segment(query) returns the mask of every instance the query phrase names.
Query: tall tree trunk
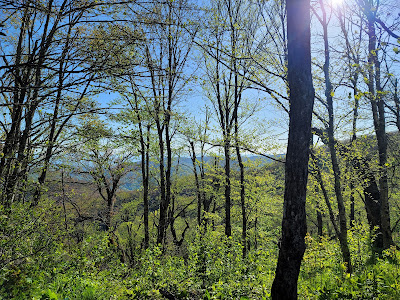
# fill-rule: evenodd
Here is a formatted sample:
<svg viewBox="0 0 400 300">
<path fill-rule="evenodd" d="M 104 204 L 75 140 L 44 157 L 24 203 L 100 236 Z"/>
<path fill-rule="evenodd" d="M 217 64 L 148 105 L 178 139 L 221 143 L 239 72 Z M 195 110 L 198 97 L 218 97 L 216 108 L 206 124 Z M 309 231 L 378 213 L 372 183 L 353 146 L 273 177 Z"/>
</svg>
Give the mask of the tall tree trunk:
<svg viewBox="0 0 400 300">
<path fill-rule="evenodd" d="M 200 186 L 198 172 L 195 149 L 193 141 L 189 141 L 190 151 L 189 151 L 191 158 L 194 176 L 195 176 L 196 193 L 197 199 L 197 223 L 200 227 L 202 218 L 201 214 L 202 210 L 202 203 Z"/>
<path fill-rule="evenodd" d="M 236 44 L 238 37 L 237 30 L 235 26 L 236 20 L 234 19 L 238 14 L 239 12 L 232 13 L 232 4 L 230 0 L 228 3 L 228 10 L 230 19 L 231 35 L 231 47 L 233 55 L 235 56 L 231 58 L 231 62 L 234 75 L 234 106 L 232 118 L 234 123 L 235 146 L 240 172 L 240 197 L 242 220 L 242 235 L 243 257 L 246 257 L 247 253 L 247 220 L 245 200 L 244 164 L 243 163 L 239 145 L 239 121 L 238 114 L 243 88 L 243 79 L 239 87 L 239 76 L 237 68 L 237 60 L 236 56 L 237 50 Z M 240 7 L 239 5 L 237 9 Z"/>
<path fill-rule="evenodd" d="M 323 218 L 322 213 L 319 206 L 319 202 L 318 204 L 317 209 L 317 222 L 318 236 L 321 238 L 323 235 Z"/>
<path fill-rule="evenodd" d="M 354 185 L 351 181 L 349 188 L 350 188 L 350 208 L 349 221 L 349 225 L 351 229 L 353 229 L 355 224 L 355 204 L 354 189 Z"/>
<path fill-rule="evenodd" d="M 246 257 L 247 253 L 248 246 L 247 245 L 247 219 L 245 197 L 245 191 L 244 170 L 244 166 L 241 155 L 239 146 L 236 143 L 236 154 L 237 154 L 240 171 L 240 201 L 241 205 L 242 221 L 242 239 L 243 253 L 243 257 Z"/>
<path fill-rule="evenodd" d="M 381 223 L 381 230 L 383 237 L 383 249 L 388 249 L 393 243 L 390 222 L 390 214 L 388 196 L 387 154 L 387 139 L 385 127 L 385 113 L 384 100 L 382 97 L 382 92 L 383 92 L 380 81 L 380 64 L 378 56 L 378 50 L 376 46 L 375 17 L 376 12 L 371 6 L 365 7 L 368 24 L 368 35 L 369 39 L 368 48 L 369 53 L 368 58 L 368 72 L 369 76 L 368 83 L 368 87 L 369 91 L 375 131 L 378 147 L 380 173 L 379 176 L 380 203 Z"/>
<path fill-rule="evenodd" d="M 305 249 L 306 221 L 305 207 L 308 171 L 309 148 L 311 137 L 311 123 L 314 98 L 314 91 L 311 72 L 310 31 L 310 0 L 287 0 L 287 21 L 288 51 L 288 79 L 290 94 L 289 133 L 285 169 L 285 179 L 284 208 L 282 224 L 282 240 L 277 263 L 275 278 L 271 289 L 272 299 L 297 299 L 297 285 L 300 268 Z"/>
<path fill-rule="evenodd" d="M 160 120 L 156 120 L 157 130 L 159 142 L 159 152 L 160 150 L 159 159 L 159 163 L 160 185 L 160 196 L 159 215 L 159 219 L 157 239 L 157 244 L 163 244 L 167 228 L 167 213 L 169 203 L 167 203 L 166 194 L 165 174 L 164 157 L 164 148 L 163 131 L 161 128 Z"/>
<path fill-rule="evenodd" d="M 158 87 L 164 84 L 156 81 L 159 81 L 163 79 L 159 76 L 158 78 L 155 73 L 155 69 L 153 65 L 153 60 L 148 46 L 146 46 L 146 62 L 150 75 L 155 108 L 154 115 L 155 120 L 159 146 L 159 164 L 160 186 L 159 220 L 159 223 L 157 227 L 157 237 L 156 244 L 163 244 L 167 228 L 167 222 L 168 204 L 166 197 L 165 169 L 164 160 L 164 131 L 165 127 L 164 123 L 160 118 L 161 110 L 161 106 L 160 99 L 164 99 L 163 90 L 159 90 Z"/>
<path fill-rule="evenodd" d="M 144 235 L 144 247 L 146 250 L 149 246 L 149 202 L 148 198 L 149 184 L 149 158 L 150 136 L 150 130 L 151 126 L 148 124 L 146 127 L 146 132 L 144 132 L 143 123 L 141 118 L 137 94 L 135 92 L 134 97 L 135 102 L 132 106 L 135 112 L 138 123 L 139 129 L 140 150 L 141 158 L 141 171 L 143 187 L 143 203 Z"/>
<path fill-rule="evenodd" d="M 227 136 L 225 142 L 224 146 L 225 164 L 224 170 L 225 168 L 225 192 L 224 190 L 225 196 L 225 233 L 228 237 L 232 235 L 231 228 L 231 183 L 230 178 L 231 174 L 230 163 L 230 133 L 228 139 Z"/>
<path fill-rule="evenodd" d="M 347 272 L 352 273 L 352 268 L 350 252 L 348 245 L 347 234 L 347 220 L 341 184 L 341 174 L 335 145 L 334 130 L 333 92 L 333 87 L 330 78 L 330 56 L 328 36 L 328 23 L 325 9 L 323 1 L 319 1 L 322 12 L 321 24 L 323 28 L 325 62 L 323 67 L 325 83 L 325 96 L 327 101 L 328 117 L 327 135 L 328 139 L 328 145 L 330 153 L 334 179 L 334 188 L 338 206 L 339 214 L 339 226 L 340 230 L 339 235 L 339 240 L 343 259 L 346 264 Z"/>
<path fill-rule="evenodd" d="M 145 163 L 145 164 L 141 166 L 144 167 L 145 171 L 143 172 L 142 170 L 143 182 L 143 192 L 144 214 L 144 227 L 145 235 L 144 246 L 146 250 L 149 246 L 149 240 L 150 242 L 149 233 L 149 179 L 149 154 L 150 148 L 149 150 L 150 144 L 150 125 L 147 125 L 146 140 L 145 146 L 143 150 L 145 151 L 145 155 L 142 156 L 142 160 L 144 157 Z"/>
<path fill-rule="evenodd" d="M 115 197 L 114 195 L 108 195 L 107 204 L 107 210 L 106 223 L 107 231 L 110 231 L 111 229 L 113 213 L 114 213 Z"/>
<path fill-rule="evenodd" d="M 396 119 L 395 124 L 396 122 L 396 126 L 398 129 L 399 132 L 400 130 L 400 101 L 398 93 L 398 80 L 396 77 L 394 85 L 394 89 L 393 98 L 395 106 L 394 112 Z"/>
</svg>

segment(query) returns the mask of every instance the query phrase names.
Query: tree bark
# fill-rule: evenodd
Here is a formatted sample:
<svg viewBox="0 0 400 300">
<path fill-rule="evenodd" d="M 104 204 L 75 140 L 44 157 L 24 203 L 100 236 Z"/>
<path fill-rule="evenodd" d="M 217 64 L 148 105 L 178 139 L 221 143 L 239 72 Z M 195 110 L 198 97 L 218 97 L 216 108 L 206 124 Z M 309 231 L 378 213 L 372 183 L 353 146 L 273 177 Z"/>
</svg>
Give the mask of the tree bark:
<svg viewBox="0 0 400 300">
<path fill-rule="evenodd" d="M 289 133 L 285 169 L 285 181 L 284 208 L 282 224 L 282 241 L 277 264 L 275 278 L 271 289 L 272 299 L 297 299 L 297 285 L 300 268 L 305 249 L 305 237 L 307 229 L 305 207 L 308 170 L 309 149 L 311 137 L 311 124 L 314 99 L 314 91 L 311 72 L 310 27 L 310 0 L 287 0 L 287 21 L 288 51 L 288 79 L 290 94 Z"/>
</svg>

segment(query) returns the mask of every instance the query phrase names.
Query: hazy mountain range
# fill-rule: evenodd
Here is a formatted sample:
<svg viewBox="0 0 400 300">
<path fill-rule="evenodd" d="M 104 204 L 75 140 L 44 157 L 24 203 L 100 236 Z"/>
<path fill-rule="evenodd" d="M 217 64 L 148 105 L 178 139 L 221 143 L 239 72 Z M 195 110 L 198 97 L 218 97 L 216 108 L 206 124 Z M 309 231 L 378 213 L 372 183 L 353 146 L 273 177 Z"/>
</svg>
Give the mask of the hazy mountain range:
<svg viewBox="0 0 400 300">
<path fill-rule="evenodd" d="M 179 166 L 178 173 L 180 176 L 189 175 L 193 173 L 193 167 L 191 158 L 187 157 L 181 157 L 173 161 L 173 172 L 176 172 L 176 168 L 179 161 Z M 141 186 L 141 176 L 139 172 L 130 172 L 123 180 L 121 188 L 127 190 L 138 190 Z M 270 163 L 274 161 L 269 158 L 262 156 L 255 155 L 251 156 L 243 156 L 243 163 L 258 162 L 261 166 Z M 212 156 L 204 156 L 204 163 L 211 165 L 216 158 Z M 231 163 L 232 169 L 238 169 L 238 164 L 237 160 L 232 160 Z M 154 163 L 151 163 L 150 168 L 154 170 L 154 172 L 158 172 L 158 164 Z M 220 166 L 224 166 L 224 158 L 219 156 L 218 161 Z M 282 158 L 286 155 L 282 154 L 272 155 L 270 156 L 278 159 Z M 140 162 L 137 163 L 140 165 Z"/>
</svg>

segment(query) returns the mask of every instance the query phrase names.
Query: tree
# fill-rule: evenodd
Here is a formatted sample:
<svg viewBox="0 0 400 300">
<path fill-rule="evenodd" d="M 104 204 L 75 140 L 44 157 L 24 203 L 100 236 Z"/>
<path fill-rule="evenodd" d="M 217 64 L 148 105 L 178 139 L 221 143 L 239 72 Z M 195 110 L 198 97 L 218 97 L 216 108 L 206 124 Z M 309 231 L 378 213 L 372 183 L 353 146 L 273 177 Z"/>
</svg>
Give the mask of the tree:
<svg viewBox="0 0 400 300">
<path fill-rule="evenodd" d="M 121 124 L 126 128 L 121 131 L 126 144 L 131 148 L 134 148 L 139 155 L 140 159 L 140 164 L 143 192 L 143 213 L 144 235 L 144 247 L 146 250 L 149 246 L 150 241 L 149 226 L 149 202 L 150 168 L 150 144 L 153 137 L 151 134 L 152 121 L 149 115 L 146 115 L 146 99 L 140 92 L 135 84 L 135 79 L 129 75 L 130 81 L 126 80 L 122 84 L 128 84 L 120 90 L 120 94 L 123 96 L 124 102 L 123 108 L 112 118 Z M 130 88 L 128 92 L 128 87 Z"/>
<path fill-rule="evenodd" d="M 347 63 L 347 67 L 346 70 L 350 75 L 347 80 L 349 85 L 352 89 L 354 102 L 353 107 L 352 129 L 351 134 L 351 143 L 354 144 L 357 137 L 357 124 L 359 115 L 359 111 L 361 94 L 359 88 L 359 80 L 361 73 L 361 63 L 360 59 L 361 55 L 362 33 L 361 29 L 358 34 L 353 37 L 353 43 L 350 42 L 349 32 L 353 32 L 352 27 L 355 23 L 351 19 L 347 21 L 344 17 L 341 9 L 339 7 L 338 12 L 338 19 L 345 43 L 345 51 L 344 51 Z M 354 179 L 350 178 L 350 215 L 349 220 L 351 229 L 354 225 L 355 219 L 355 199 L 354 194 L 355 186 Z M 351 99 L 351 92 L 349 95 Z M 362 23 L 362 19 L 359 21 Z"/>
<path fill-rule="evenodd" d="M 85 120 L 80 139 L 85 140 L 85 144 L 81 147 L 77 147 L 76 152 L 79 155 L 75 158 L 77 165 L 76 172 L 81 175 L 94 184 L 100 197 L 103 199 L 106 205 L 106 210 L 99 215 L 101 221 L 106 231 L 112 231 L 112 221 L 114 213 L 114 209 L 116 200 L 116 194 L 120 186 L 122 178 L 134 170 L 134 166 L 131 160 L 134 154 L 127 149 L 122 148 L 123 145 L 119 142 L 113 134 L 112 130 L 106 126 L 99 120 L 95 118 L 94 119 Z"/>
<path fill-rule="evenodd" d="M 207 218 L 204 217 L 204 213 L 210 212 L 209 211 L 212 199 L 211 197 L 206 197 L 205 187 L 206 181 L 205 183 L 206 168 L 205 164 L 206 146 L 210 124 L 210 114 L 209 109 L 206 105 L 205 110 L 205 117 L 204 121 L 198 121 L 194 120 L 190 124 L 186 124 L 183 134 L 185 135 L 188 143 L 188 152 L 191 159 L 193 172 L 195 181 L 197 202 L 197 222 L 198 226 L 204 225 L 204 229 L 207 230 Z"/>
<path fill-rule="evenodd" d="M 1 150 L 0 169 L 2 202 L 9 207 L 18 197 L 24 200 L 27 190 L 33 189 L 32 205 L 34 206 L 39 202 L 51 160 L 65 130 L 77 114 L 93 110 L 88 98 L 94 91 L 90 84 L 98 77 L 96 72 L 103 63 L 99 59 L 96 64 L 91 64 L 80 42 L 85 35 L 86 21 L 92 17 L 96 7 L 102 4 L 95 1 L 61 0 L 35 1 L 26 1 L 1 1 L 0 8 L 6 17 L 2 24 L 7 33 L 2 35 L 1 52 L 3 57 L 0 72 L 2 101 L 1 106 L 5 118 L 1 125 L 4 142 Z M 28 185 L 28 172 L 38 172 L 37 180 L 33 186 Z M 102 59 L 108 59 L 106 54 Z"/>
<path fill-rule="evenodd" d="M 330 70 L 330 55 L 328 31 L 328 27 L 329 23 L 325 6 L 323 1 L 318 1 L 321 9 L 321 16 L 314 12 L 323 28 L 324 54 L 324 63 L 323 68 L 325 87 L 324 93 L 326 100 L 325 106 L 328 112 L 328 120 L 324 122 L 326 127 L 323 134 L 326 133 L 326 137 L 322 136 L 322 139 L 328 146 L 330 154 L 330 158 L 334 177 L 334 187 L 339 213 L 339 229 L 338 236 L 340 243 L 344 261 L 346 264 L 347 272 L 352 273 L 352 267 L 349 246 L 348 248 L 347 233 L 347 220 L 343 195 L 342 191 L 341 174 L 336 146 L 335 134 L 334 111 L 333 99 L 334 91 L 331 79 Z"/>
<path fill-rule="evenodd" d="M 225 234 L 230 237 L 232 233 L 231 210 L 232 205 L 231 162 L 234 148 L 238 159 L 241 176 L 240 193 L 242 213 L 243 242 L 245 246 L 246 226 L 244 170 L 241 155 L 240 127 L 254 114 L 256 105 L 250 104 L 246 110 L 243 104 L 244 97 L 243 93 L 250 86 L 245 77 L 250 66 L 248 61 L 242 61 L 252 46 L 249 42 L 248 24 L 253 12 L 251 5 L 244 1 L 218 0 L 212 2 L 209 16 L 210 20 L 207 27 L 212 29 L 205 32 L 208 42 L 201 46 L 203 51 L 206 75 L 208 80 L 204 82 L 204 89 L 213 108 L 222 137 L 221 145 L 224 153 L 224 169 L 225 173 L 224 184 L 225 208 Z"/>
<path fill-rule="evenodd" d="M 378 56 L 379 52 L 377 45 L 377 36 L 375 26 L 379 5 L 379 0 L 374 6 L 374 1 L 364 1 L 360 3 L 367 18 L 368 46 L 368 89 L 371 106 L 373 121 L 378 147 L 380 172 L 379 181 L 380 203 L 380 212 L 381 216 L 380 225 L 383 242 L 383 249 L 388 249 L 393 244 L 390 221 L 389 200 L 387 165 L 387 140 L 386 131 L 385 108 L 383 93 L 383 89 L 381 81 L 381 63 Z"/>
<path fill-rule="evenodd" d="M 350 222 L 350 227 L 354 221 L 354 212 L 355 201 L 354 192 L 357 184 L 362 185 L 365 208 L 367 215 L 367 219 L 370 226 L 371 232 L 374 236 L 373 243 L 373 250 L 379 253 L 383 248 L 383 235 L 381 223 L 381 197 L 372 160 L 359 150 L 364 141 L 357 141 L 357 134 L 358 128 L 357 124 L 359 118 L 360 104 L 364 98 L 368 99 L 371 105 L 371 95 L 370 91 L 373 91 L 373 87 L 368 79 L 371 70 L 368 64 L 365 68 L 362 64 L 362 61 L 370 60 L 369 50 L 363 60 L 362 57 L 362 49 L 368 48 L 370 43 L 367 30 L 367 39 L 365 39 L 364 28 L 368 22 L 363 16 L 365 14 L 365 10 L 362 5 L 359 1 L 354 8 L 355 13 L 345 16 L 341 9 L 338 10 L 338 18 L 345 45 L 344 55 L 348 61 L 347 69 L 351 76 L 346 75 L 344 79 L 346 83 L 352 90 L 354 101 L 350 145 L 336 143 L 342 155 L 347 161 L 347 168 L 350 175 L 350 199 L 351 203 Z M 363 93 L 359 80 L 362 75 L 369 91 Z"/>
<path fill-rule="evenodd" d="M 275 277 L 271 291 L 273 299 L 297 299 L 297 283 L 301 263 L 305 249 L 306 221 L 305 204 L 307 184 L 309 149 L 311 137 L 311 123 L 314 98 L 314 91 L 311 72 L 310 29 L 310 2 L 306 0 L 287 0 L 287 26 L 288 48 L 288 75 L 290 107 L 289 120 L 289 133 L 285 169 L 285 181 L 284 208 L 282 224 L 282 237 Z"/>
<path fill-rule="evenodd" d="M 176 107 L 182 94 L 192 77 L 191 72 L 187 73 L 187 62 L 193 46 L 193 39 L 197 31 L 197 25 L 192 22 L 188 14 L 195 11 L 190 2 L 185 0 L 164 2 L 159 0 L 150 5 L 150 9 L 146 8 L 138 20 L 142 25 L 144 35 L 141 55 L 144 59 L 139 71 L 145 75 L 143 80 L 147 90 L 145 96 L 149 101 L 148 108 L 150 108 L 149 114 L 154 121 L 156 133 L 158 137 L 159 153 L 160 204 L 157 244 L 164 244 L 168 225 L 168 211 L 172 195 L 171 189 L 172 185 L 173 138 L 175 131 L 174 126 L 176 126 L 174 117 L 177 112 Z"/>
</svg>

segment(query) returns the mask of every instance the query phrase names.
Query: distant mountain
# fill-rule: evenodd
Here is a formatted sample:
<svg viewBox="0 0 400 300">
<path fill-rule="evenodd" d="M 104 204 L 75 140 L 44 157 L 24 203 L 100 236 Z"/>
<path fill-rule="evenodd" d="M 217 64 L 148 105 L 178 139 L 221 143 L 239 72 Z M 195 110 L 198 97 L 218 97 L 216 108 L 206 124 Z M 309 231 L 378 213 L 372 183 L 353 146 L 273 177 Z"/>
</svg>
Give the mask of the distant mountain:
<svg viewBox="0 0 400 300">
<path fill-rule="evenodd" d="M 175 172 L 179 162 L 179 169 L 178 172 L 179 176 L 183 176 L 192 174 L 193 170 L 192 162 L 191 158 L 187 157 L 180 157 L 178 163 L 178 159 L 173 160 L 173 172 Z M 121 188 L 127 190 L 136 190 L 141 188 L 141 177 L 140 173 L 136 172 L 130 172 L 123 180 Z M 258 162 L 261 167 L 272 162 L 274 160 L 263 156 L 253 155 L 251 156 L 243 156 L 243 162 Z M 204 156 L 204 163 L 211 165 L 216 158 L 212 156 Z M 239 169 L 237 160 L 232 160 L 232 169 Z M 277 159 L 282 159 L 286 154 L 270 155 Z M 218 159 L 218 164 L 223 167 L 224 164 L 224 160 L 221 156 Z M 151 168 L 158 169 L 158 164 L 154 163 L 151 163 Z"/>
</svg>

